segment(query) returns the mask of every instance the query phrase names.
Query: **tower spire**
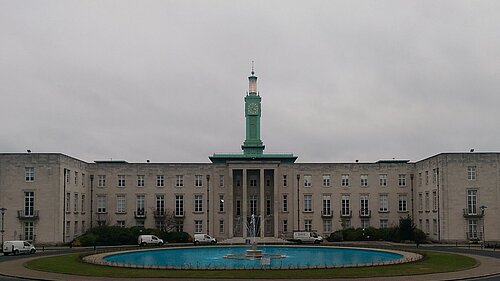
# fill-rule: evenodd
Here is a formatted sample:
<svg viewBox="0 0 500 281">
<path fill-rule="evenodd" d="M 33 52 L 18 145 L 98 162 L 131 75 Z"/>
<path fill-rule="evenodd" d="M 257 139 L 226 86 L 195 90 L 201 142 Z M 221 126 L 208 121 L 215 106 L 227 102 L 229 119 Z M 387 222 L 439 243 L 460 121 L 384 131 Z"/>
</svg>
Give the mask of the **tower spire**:
<svg viewBox="0 0 500 281">
<path fill-rule="evenodd" d="M 252 61 L 251 74 L 252 75 L 248 77 L 249 81 L 249 94 L 257 94 L 257 77 L 255 76 L 254 65 L 254 61 Z"/>
</svg>

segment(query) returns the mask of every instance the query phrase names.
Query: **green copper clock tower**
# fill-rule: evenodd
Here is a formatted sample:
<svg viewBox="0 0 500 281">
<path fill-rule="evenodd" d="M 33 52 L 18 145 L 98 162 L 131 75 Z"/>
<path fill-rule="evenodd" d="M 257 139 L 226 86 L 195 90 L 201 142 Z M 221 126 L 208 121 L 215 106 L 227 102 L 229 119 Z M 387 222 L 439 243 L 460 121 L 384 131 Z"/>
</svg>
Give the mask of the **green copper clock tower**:
<svg viewBox="0 0 500 281">
<path fill-rule="evenodd" d="M 246 128 L 246 138 L 242 146 L 242 149 L 245 156 L 254 157 L 258 157 L 262 155 L 265 147 L 260 137 L 260 129 L 261 107 L 261 98 L 257 91 L 257 78 L 252 68 L 251 76 L 248 77 L 249 81 L 249 91 L 245 98 L 245 106 Z"/>
</svg>

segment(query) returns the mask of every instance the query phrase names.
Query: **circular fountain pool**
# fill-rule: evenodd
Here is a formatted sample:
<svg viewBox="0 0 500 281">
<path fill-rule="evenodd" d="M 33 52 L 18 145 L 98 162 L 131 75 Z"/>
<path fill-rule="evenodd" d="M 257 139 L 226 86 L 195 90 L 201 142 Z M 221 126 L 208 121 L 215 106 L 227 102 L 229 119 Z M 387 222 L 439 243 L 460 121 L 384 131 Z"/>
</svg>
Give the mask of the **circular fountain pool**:
<svg viewBox="0 0 500 281">
<path fill-rule="evenodd" d="M 113 254 L 102 254 L 85 257 L 87 262 L 117 266 L 145 268 L 168 268 L 191 269 L 240 269 L 265 268 L 277 269 L 300 268 L 328 268 L 350 266 L 366 266 L 407 262 L 419 259 L 419 255 L 405 252 L 354 248 L 291 246 L 257 246 L 263 253 L 265 258 L 247 259 L 229 259 L 224 257 L 231 255 L 237 256 L 245 254 L 249 247 L 242 246 L 223 246 L 221 247 L 190 247 L 132 251 Z M 266 255 L 278 255 L 283 257 L 278 259 L 266 258 Z"/>
</svg>

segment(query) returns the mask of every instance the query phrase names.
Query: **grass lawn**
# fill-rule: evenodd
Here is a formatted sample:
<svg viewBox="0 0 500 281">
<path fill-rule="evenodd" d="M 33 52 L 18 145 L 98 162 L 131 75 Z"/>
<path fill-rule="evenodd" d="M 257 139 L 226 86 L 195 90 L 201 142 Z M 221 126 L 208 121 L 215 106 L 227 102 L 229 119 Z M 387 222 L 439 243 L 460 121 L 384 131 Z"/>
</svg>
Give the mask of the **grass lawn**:
<svg viewBox="0 0 500 281">
<path fill-rule="evenodd" d="M 28 262 L 26 266 L 31 269 L 60 273 L 79 275 L 110 277 L 148 277 L 181 278 L 285 278 L 303 278 L 307 279 L 326 278 L 367 277 L 408 275 L 455 271 L 471 268 L 477 265 L 476 261 L 472 258 L 460 255 L 448 253 L 428 251 L 419 251 L 419 253 L 425 255 L 423 259 L 417 262 L 395 265 L 372 267 L 325 269 L 295 270 L 170 270 L 136 269 L 112 267 L 87 264 L 81 261 L 81 257 L 86 254 L 73 254 L 43 258 L 33 260 Z"/>
</svg>

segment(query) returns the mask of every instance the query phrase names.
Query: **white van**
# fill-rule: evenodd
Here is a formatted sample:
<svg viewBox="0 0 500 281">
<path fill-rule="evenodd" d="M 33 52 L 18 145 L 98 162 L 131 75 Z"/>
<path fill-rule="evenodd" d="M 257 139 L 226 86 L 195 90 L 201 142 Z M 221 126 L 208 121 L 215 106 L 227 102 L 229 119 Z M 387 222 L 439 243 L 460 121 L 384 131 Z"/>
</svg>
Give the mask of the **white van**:
<svg viewBox="0 0 500 281">
<path fill-rule="evenodd" d="M 315 232 L 299 231 L 301 232 L 294 232 L 293 237 L 294 241 L 298 242 L 299 243 L 311 243 L 318 244 L 322 242 L 323 240 L 323 238 Z"/>
<path fill-rule="evenodd" d="M 34 254 L 36 251 L 36 249 L 30 242 L 26 241 L 5 241 L 2 248 L 4 255 L 8 255 L 10 254 L 17 255 L 21 253 Z"/>
<path fill-rule="evenodd" d="M 164 241 L 156 236 L 152 235 L 140 235 L 138 238 L 138 245 L 142 246 L 151 245 L 155 245 L 162 246 L 164 243 Z"/>
<path fill-rule="evenodd" d="M 216 244 L 217 242 L 217 240 L 207 234 L 195 234 L 194 237 L 193 242 L 195 245 L 202 244 Z"/>
</svg>

